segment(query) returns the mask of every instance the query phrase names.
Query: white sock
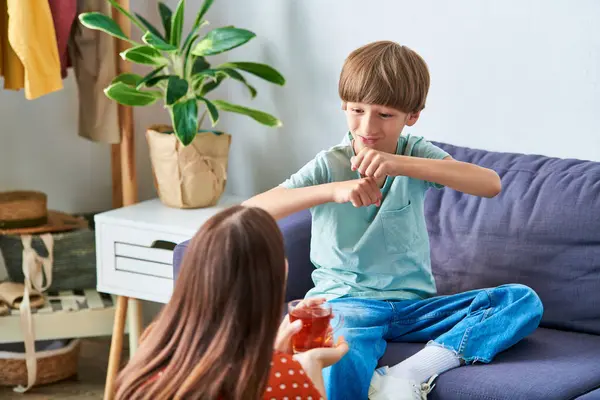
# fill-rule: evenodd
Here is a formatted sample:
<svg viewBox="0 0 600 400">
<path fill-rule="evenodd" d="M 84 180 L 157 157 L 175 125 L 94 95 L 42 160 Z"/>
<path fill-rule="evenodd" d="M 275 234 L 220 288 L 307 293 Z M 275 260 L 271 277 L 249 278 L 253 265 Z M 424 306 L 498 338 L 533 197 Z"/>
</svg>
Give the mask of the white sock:
<svg viewBox="0 0 600 400">
<path fill-rule="evenodd" d="M 426 347 L 414 355 L 394 366 L 389 368 L 388 372 L 390 375 L 407 379 L 412 380 L 420 384 L 426 382 L 431 376 L 442 373 L 450 369 L 460 366 L 460 358 L 452 351 L 436 345 L 431 345 Z"/>
</svg>

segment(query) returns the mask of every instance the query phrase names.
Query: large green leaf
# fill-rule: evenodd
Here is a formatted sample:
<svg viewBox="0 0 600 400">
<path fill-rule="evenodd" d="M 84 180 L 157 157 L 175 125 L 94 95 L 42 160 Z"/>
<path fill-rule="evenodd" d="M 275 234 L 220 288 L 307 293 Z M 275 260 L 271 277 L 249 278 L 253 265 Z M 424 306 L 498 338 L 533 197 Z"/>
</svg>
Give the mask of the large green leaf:
<svg viewBox="0 0 600 400">
<path fill-rule="evenodd" d="M 120 39 L 133 43 L 136 43 L 129 39 L 121 29 L 117 23 L 111 18 L 101 13 L 97 12 L 90 12 L 86 13 L 79 14 L 79 19 L 83 25 L 88 28 L 102 31 Z"/>
<path fill-rule="evenodd" d="M 178 48 L 170 44 L 165 41 L 160 37 L 151 32 L 146 32 L 142 38 L 143 42 L 158 50 L 169 51 L 173 51 Z"/>
<path fill-rule="evenodd" d="M 162 97 L 162 93 L 158 91 L 139 91 L 123 82 L 117 82 L 104 89 L 104 91 L 107 96 L 121 104 L 128 106 L 146 106 L 152 104 L 158 99 Z"/>
<path fill-rule="evenodd" d="M 207 35 L 198 42 L 192 51 L 192 54 L 199 56 L 213 55 L 222 53 L 242 45 L 244 44 L 256 36 L 253 32 L 246 30 L 233 27 L 225 27 L 221 28 L 217 28 L 207 33 Z"/>
<path fill-rule="evenodd" d="M 181 41 L 183 26 L 184 16 L 185 0 L 180 0 L 176 10 L 172 17 L 171 28 L 170 43 L 175 46 L 179 47 Z"/>
<path fill-rule="evenodd" d="M 218 122 L 219 118 L 219 114 L 218 110 L 214 104 L 206 98 L 199 96 L 196 98 L 204 102 L 206 106 L 209 113 L 210 119 L 211 117 L 212 126 L 215 126 Z"/>
<path fill-rule="evenodd" d="M 272 127 L 279 127 L 283 124 L 280 120 L 273 116 L 264 112 L 257 110 L 234 104 L 221 100 L 214 100 L 213 102 L 217 107 L 219 109 L 224 111 L 233 112 L 248 116 L 260 123 Z"/>
<path fill-rule="evenodd" d="M 144 86 L 154 86 L 152 85 L 148 85 L 148 82 L 155 78 L 165 67 L 164 65 L 155 69 L 143 77 L 143 78 L 139 79 L 136 85 L 136 89 L 140 89 Z"/>
<path fill-rule="evenodd" d="M 188 82 L 185 80 L 178 77 L 173 76 L 169 78 L 168 82 L 166 98 L 166 105 L 172 105 L 184 96 L 185 96 L 188 90 Z"/>
<path fill-rule="evenodd" d="M 270 82 L 281 85 L 285 85 L 285 79 L 278 71 L 271 67 L 265 64 L 256 63 L 248 62 L 230 62 L 223 64 L 219 67 L 228 68 L 234 68 L 239 69 L 257 76 Z"/>
<path fill-rule="evenodd" d="M 198 131 L 198 107 L 197 100 L 194 98 L 184 102 L 176 103 L 170 108 L 171 112 L 174 129 L 176 135 L 184 146 L 188 145 L 192 142 Z"/>
<path fill-rule="evenodd" d="M 241 82 L 247 87 L 250 92 L 251 97 L 253 98 L 256 96 L 257 92 L 255 88 L 251 85 L 247 83 L 246 79 L 238 72 L 234 69 L 230 68 L 219 68 L 219 70 L 227 74 L 227 76 L 231 77 L 231 78 Z"/>
<path fill-rule="evenodd" d="M 165 40 L 164 37 L 156 27 L 155 27 L 148 21 L 142 16 L 136 13 L 135 14 L 135 15 L 145 27 L 148 31 L 152 33 L 158 37 L 164 40 Z"/>
<path fill-rule="evenodd" d="M 159 12 L 165 32 L 164 38 L 170 42 L 171 28 L 172 10 L 165 4 L 162 2 L 158 3 Z"/>
<path fill-rule="evenodd" d="M 134 62 L 140 64 L 158 66 L 164 65 L 168 64 L 168 59 L 164 58 L 160 52 L 152 47 L 147 45 L 141 45 L 134 47 L 130 48 L 120 53 L 121 57 L 126 60 Z"/>
<path fill-rule="evenodd" d="M 130 86 L 135 87 L 139 84 L 138 83 L 143 79 L 140 75 L 133 73 L 122 73 L 114 78 L 111 83 L 112 84 L 119 82 L 122 82 Z"/>
</svg>

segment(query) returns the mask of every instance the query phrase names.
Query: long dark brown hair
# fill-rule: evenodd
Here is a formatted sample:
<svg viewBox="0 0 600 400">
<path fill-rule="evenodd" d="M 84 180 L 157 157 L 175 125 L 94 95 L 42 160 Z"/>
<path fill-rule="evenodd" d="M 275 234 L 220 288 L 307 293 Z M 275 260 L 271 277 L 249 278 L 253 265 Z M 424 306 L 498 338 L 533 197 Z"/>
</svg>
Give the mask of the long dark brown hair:
<svg viewBox="0 0 600 400">
<path fill-rule="evenodd" d="M 282 313 L 286 274 L 283 238 L 275 220 L 263 209 L 235 206 L 219 213 L 207 221 L 191 241 L 184 257 L 171 299 L 145 333 L 138 350 L 118 377 L 116 400 L 161 399 L 252 400 L 262 398 L 267 382 L 274 343 Z M 160 378 L 155 379 L 161 370 Z"/>
</svg>

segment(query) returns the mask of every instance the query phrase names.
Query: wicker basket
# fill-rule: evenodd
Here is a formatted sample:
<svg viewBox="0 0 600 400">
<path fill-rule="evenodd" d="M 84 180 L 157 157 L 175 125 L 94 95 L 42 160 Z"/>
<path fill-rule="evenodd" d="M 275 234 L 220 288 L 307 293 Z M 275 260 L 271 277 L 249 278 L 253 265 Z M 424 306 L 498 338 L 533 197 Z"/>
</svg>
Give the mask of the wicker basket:
<svg viewBox="0 0 600 400">
<path fill-rule="evenodd" d="M 37 377 L 35 386 L 57 382 L 73 376 L 77 373 L 78 361 L 81 343 L 79 339 L 71 339 L 66 342 L 66 346 L 54 350 L 36 351 L 37 365 Z M 27 370 L 25 358 L 25 354 L 21 352 L 16 352 L 0 351 L 0 385 L 7 386 L 27 385 Z"/>
</svg>

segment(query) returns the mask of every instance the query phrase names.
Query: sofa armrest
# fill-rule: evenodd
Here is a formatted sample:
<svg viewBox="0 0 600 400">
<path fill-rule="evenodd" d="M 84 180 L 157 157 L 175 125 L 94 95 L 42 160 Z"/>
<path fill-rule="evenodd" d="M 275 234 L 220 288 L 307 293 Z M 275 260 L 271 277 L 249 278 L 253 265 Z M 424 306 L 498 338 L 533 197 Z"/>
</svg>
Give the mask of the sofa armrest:
<svg viewBox="0 0 600 400">
<path fill-rule="evenodd" d="M 308 290 L 314 286 L 311 276 L 314 267 L 310 260 L 311 217 L 310 211 L 306 210 L 289 216 L 279 221 L 279 225 L 284 237 L 286 255 L 289 265 L 286 293 L 286 301 L 303 298 Z"/>
<path fill-rule="evenodd" d="M 292 215 L 279 221 L 279 225 L 284 237 L 286 255 L 289 264 L 288 277 L 286 292 L 286 301 L 304 297 L 307 291 L 313 287 L 313 283 L 311 278 L 311 274 L 314 268 L 310 260 L 311 215 L 309 211 L 303 211 Z M 189 240 L 177 245 L 174 250 L 173 257 L 173 274 L 175 280 L 177 278 L 183 256 L 187 248 Z"/>
<path fill-rule="evenodd" d="M 174 281 L 177 279 L 184 254 L 189 244 L 189 240 L 185 240 L 187 241 L 182 242 L 175 247 L 173 254 L 173 275 Z"/>
</svg>

